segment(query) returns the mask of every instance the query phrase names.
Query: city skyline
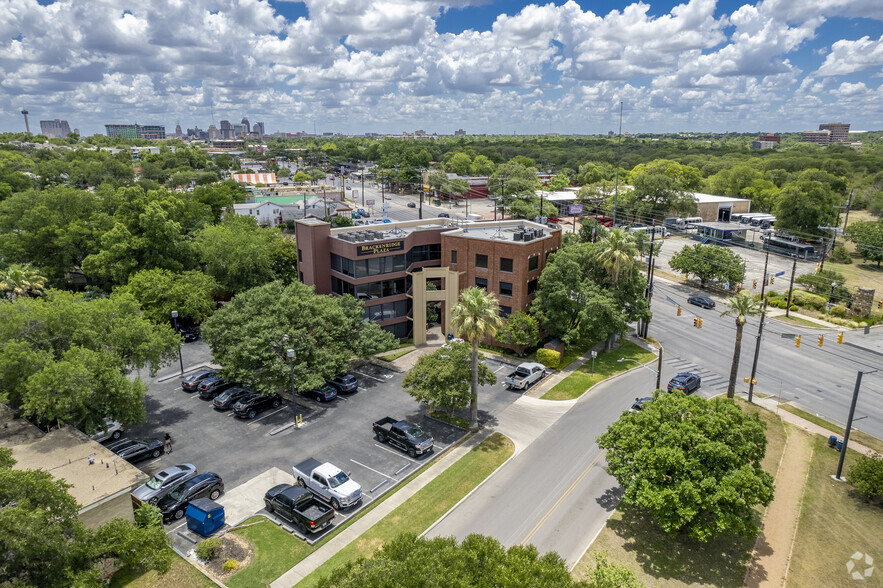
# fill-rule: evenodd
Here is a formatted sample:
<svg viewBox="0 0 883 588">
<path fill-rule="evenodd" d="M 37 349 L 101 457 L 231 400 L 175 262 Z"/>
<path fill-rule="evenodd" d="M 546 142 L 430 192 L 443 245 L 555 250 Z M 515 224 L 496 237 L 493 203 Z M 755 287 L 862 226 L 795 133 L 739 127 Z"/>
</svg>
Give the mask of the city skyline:
<svg viewBox="0 0 883 588">
<path fill-rule="evenodd" d="M 104 132 L 104 124 L 160 125 L 204 128 L 245 119 L 265 122 L 264 132 L 370 133 L 395 134 L 417 130 L 451 136 L 460 127 L 470 134 L 602 134 L 618 129 L 621 100 L 624 132 L 802 132 L 829 121 L 849 120 L 854 130 L 883 129 L 883 4 L 876 0 L 767 0 L 745 4 L 728 0 L 655 1 L 643 4 L 608 1 L 540 4 L 481 0 L 304 1 L 199 0 L 154 10 L 131 0 L 92 3 L 12 0 L 10 16 L 3 25 L 0 131 L 24 131 L 23 109 L 35 120 L 65 119 L 88 135 Z"/>
</svg>

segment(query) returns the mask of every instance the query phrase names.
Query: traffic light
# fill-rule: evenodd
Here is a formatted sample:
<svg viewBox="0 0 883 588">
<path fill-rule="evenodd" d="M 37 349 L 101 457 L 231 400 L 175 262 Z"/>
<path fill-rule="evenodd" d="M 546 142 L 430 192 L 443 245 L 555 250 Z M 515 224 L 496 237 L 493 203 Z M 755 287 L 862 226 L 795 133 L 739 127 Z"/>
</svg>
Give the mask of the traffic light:
<svg viewBox="0 0 883 588">
<path fill-rule="evenodd" d="M 819 335 L 818 338 L 818 343 L 817 343 L 820 348 L 823 347 L 824 337 L 823 335 Z"/>
<path fill-rule="evenodd" d="M 769 285 L 773 285 L 774 281 L 774 276 L 770 276 L 770 278 Z"/>
<path fill-rule="evenodd" d="M 702 318 L 698 318 L 698 322 L 697 327 L 701 329 L 702 328 L 703 320 Z"/>
<path fill-rule="evenodd" d="M 801 338 L 798 334 L 795 339 L 795 347 L 798 348 L 800 347 L 801 343 Z"/>
<path fill-rule="evenodd" d="M 844 335 L 842 332 L 838 334 L 837 341 L 838 344 L 842 344 Z"/>
<path fill-rule="evenodd" d="M 677 316 L 681 316 L 682 312 L 682 308 L 679 304 L 677 307 Z"/>
<path fill-rule="evenodd" d="M 748 376 L 744 378 L 744 382 L 747 383 L 751 383 L 752 385 L 756 385 L 756 379 L 754 379 L 749 376 Z"/>
<path fill-rule="evenodd" d="M 740 283 L 739 282 L 736 286 L 735 291 L 738 292 L 736 293 L 741 292 L 742 288 L 742 284 Z"/>
<path fill-rule="evenodd" d="M 757 281 L 758 280 L 754 279 L 752 289 L 756 289 L 757 287 Z"/>
<path fill-rule="evenodd" d="M 694 327 L 698 328 L 698 317 L 694 317 Z"/>
<path fill-rule="evenodd" d="M 883 300 L 882 298 L 879 302 L 878 300 L 878 309 L 879 309 L 883 308 Z"/>
</svg>

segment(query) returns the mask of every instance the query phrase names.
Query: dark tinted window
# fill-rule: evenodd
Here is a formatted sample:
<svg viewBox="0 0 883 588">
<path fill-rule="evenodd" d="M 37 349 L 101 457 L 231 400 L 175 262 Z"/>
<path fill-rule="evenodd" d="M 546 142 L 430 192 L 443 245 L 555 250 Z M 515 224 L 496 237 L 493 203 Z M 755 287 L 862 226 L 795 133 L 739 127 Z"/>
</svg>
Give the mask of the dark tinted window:
<svg viewBox="0 0 883 588">
<path fill-rule="evenodd" d="M 451 263 L 453 264 L 457 264 L 457 252 L 456 250 L 452 250 L 451 253 Z"/>
<path fill-rule="evenodd" d="M 476 254 L 475 259 L 475 265 L 477 268 L 488 269 L 488 256 L 481 254 Z"/>
<path fill-rule="evenodd" d="M 527 288 L 527 295 L 530 296 L 535 294 L 538 288 L 538 279 L 533 279 L 528 281 Z"/>
<path fill-rule="evenodd" d="M 514 265 L 513 259 L 509 258 L 500 258 L 500 271 L 507 272 L 512 272 Z"/>
<path fill-rule="evenodd" d="M 511 297 L 513 292 L 512 289 L 512 283 L 504 282 L 499 282 L 500 292 L 500 296 Z"/>
<path fill-rule="evenodd" d="M 475 281 L 475 286 L 478 287 L 486 289 L 488 281 L 484 278 L 476 278 Z"/>
<path fill-rule="evenodd" d="M 512 310 L 510 306 L 506 306 L 500 305 L 499 310 L 499 316 L 503 318 L 507 317 L 511 314 Z"/>
<path fill-rule="evenodd" d="M 528 266 L 528 268 L 530 272 L 536 271 L 538 268 L 539 260 L 539 256 L 534 256 L 529 259 Z"/>
</svg>

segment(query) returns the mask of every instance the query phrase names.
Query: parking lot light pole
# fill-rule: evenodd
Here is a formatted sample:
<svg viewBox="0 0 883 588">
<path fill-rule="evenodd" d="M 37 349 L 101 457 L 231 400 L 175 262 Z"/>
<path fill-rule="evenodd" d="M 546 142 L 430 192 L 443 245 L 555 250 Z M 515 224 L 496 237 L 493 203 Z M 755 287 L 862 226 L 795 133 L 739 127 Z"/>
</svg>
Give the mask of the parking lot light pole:
<svg viewBox="0 0 883 588">
<path fill-rule="evenodd" d="M 636 363 L 640 366 L 656 374 L 657 378 L 656 385 L 656 389 L 659 389 L 660 385 L 661 370 L 655 370 L 651 368 L 637 360 L 630 358 L 626 358 L 624 357 L 617 360 L 618 363 L 628 361 Z M 660 347 L 660 359 L 662 352 Z M 661 367 L 661 360 L 660 365 Z"/>
<path fill-rule="evenodd" d="M 296 395 L 295 397 L 294 374 L 294 357 L 295 353 L 294 349 L 290 348 L 286 350 L 286 354 L 290 361 L 290 373 L 291 387 L 292 401 L 295 406 L 297 406 Z"/>
<path fill-rule="evenodd" d="M 177 321 L 178 315 L 178 311 L 174 310 L 170 312 L 173 321 L 175 332 L 180 336 L 178 329 L 178 325 Z M 178 348 L 179 354 L 179 360 L 181 372 L 182 377 L 184 373 L 183 367 L 182 350 L 180 339 L 179 340 Z"/>
</svg>

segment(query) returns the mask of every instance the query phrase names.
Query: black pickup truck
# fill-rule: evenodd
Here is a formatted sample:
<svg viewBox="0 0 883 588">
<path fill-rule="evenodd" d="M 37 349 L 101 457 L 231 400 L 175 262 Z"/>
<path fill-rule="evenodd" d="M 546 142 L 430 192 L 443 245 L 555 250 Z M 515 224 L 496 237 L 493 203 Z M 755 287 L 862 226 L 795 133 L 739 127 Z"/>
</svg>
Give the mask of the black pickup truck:
<svg viewBox="0 0 883 588">
<path fill-rule="evenodd" d="M 388 416 L 373 423 L 372 427 L 377 440 L 381 443 L 386 442 L 408 453 L 412 458 L 432 451 L 434 442 L 432 436 L 425 432 L 417 425 L 395 419 Z"/>
<path fill-rule="evenodd" d="M 315 498 L 309 490 L 300 486 L 285 484 L 280 484 L 267 491 L 264 498 L 265 507 L 268 512 L 273 513 L 293 524 L 301 534 L 314 533 L 328 526 L 334 518 L 335 513 L 334 509 Z"/>
</svg>

